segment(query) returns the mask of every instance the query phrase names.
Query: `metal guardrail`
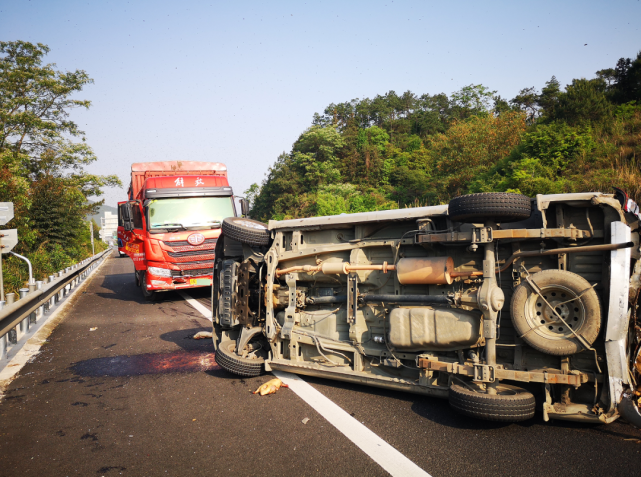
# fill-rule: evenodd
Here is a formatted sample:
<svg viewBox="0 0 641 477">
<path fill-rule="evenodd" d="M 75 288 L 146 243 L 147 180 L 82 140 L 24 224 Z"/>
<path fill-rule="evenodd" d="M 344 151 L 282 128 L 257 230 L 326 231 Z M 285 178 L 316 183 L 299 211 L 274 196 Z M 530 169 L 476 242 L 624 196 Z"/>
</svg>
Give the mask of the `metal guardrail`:
<svg viewBox="0 0 641 477">
<path fill-rule="evenodd" d="M 8 345 L 17 343 L 18 334 L 23 334 L 29 331 L 30 325 L 37 322 L 45 313 L 74 289 L 97 265 L 102 258 L 114 250 L 110 248 L 48 277 L 46 282 L 38 281 L 27 288 L 20 289 L 20 298 L 15 302 L 15 294 L 7 294 L 5 306 L 0 306 L 0 360 L 5 359 L 7 354 Z"/>
</svg>

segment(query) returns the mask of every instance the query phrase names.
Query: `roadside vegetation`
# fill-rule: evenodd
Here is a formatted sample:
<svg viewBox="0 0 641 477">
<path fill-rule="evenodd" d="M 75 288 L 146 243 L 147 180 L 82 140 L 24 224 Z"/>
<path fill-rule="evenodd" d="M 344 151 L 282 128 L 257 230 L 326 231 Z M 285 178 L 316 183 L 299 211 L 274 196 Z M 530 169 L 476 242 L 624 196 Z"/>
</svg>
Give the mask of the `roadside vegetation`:
<svg viewBox="0 0 641 477">
<path fill-rule="evenodd" d="M 327 106 L 322 114 L 315 114 L 309 128 L 301 134 L 289 153 L 283 153 L 269 169 L 262 184 L 254 184 L 245 192 L 252 204 L 251 217 L 261 220 L 293 218 L 439 204 L 461 194 L 490 191 L 520 192 L 527 195 L 587 191 L 612 192 L 613 185 L 626 190 L 636 202 L 641 202 L 641 51 L 635 59 L 620 59 L 614 67 L 600 70 L 593 79 L 576 79 L 563 88 L 554 76 L 539 90 L 534 87 L 523 88 L 515 98 L 507 100 L 483 85 L 469 85 L 452 94 L 418 95 L 409 91 L 399 95 L 393 91 L 372 98 L 358 99 Z"/>
<path fill-rule="evenodd" d="M 62 72 L 55 69 L 57 65 L 42 63 L 49 49 L 46 45 L 17 41 L 0 43 L 0 202 L 14 202 L 15 218 L 0 229 L 18 228 L 19 242 L 14 251 L 30 259 L 34 268 L 34 278 L 40 280 L 91 255 L 90 225 L 85 217 L 95 212 L 104 201 L 89 201 L 101 195 L 103 187 L 121 184 L 116 176 L 97 176 L 84 171 L 84 167 L 98 159 L 85 141 L 84 132 L 68 117 L 73 108 L 89 108 L 89 101 L 75 99 L 75 94 L 94 81 L 82 70 Z M 3 262 L 5 292 L 15 292 L 28 281 L 28 270 L 25 262 L 5 253 Z M 94 233 L 96 252 L 107 248 L 98 237 L 98 226 L 94 223 Z"/>
</svg>

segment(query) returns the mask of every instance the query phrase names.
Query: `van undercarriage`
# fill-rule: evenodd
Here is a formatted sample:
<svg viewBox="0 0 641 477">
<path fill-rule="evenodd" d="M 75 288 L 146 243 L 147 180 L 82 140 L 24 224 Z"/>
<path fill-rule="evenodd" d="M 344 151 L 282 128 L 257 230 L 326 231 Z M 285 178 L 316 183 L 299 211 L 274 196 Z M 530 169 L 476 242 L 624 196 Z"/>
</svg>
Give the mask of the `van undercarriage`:
<svg viewBox="0 0 641 477">
<path fill-rule="evenodd" d="M 641 328 L 637 325 L 637 304 L 641 282 L 639 219 L 627 202 L 602 193 L 539 195 L 534 200 L 517 194 L 489 193 L 459 197 L 442 206 L 270 222 L 268 227 L 247 219 L 226 220 L 216 248 L 213 295 L 216 360 L 225 370 L 250 377 L 272 369 L 446 398 L 457 412 L 483 419 L 512 422 L 531 418 L 536 408 L 533 388 L 541 389 L 543 418 L 608 423 L 621 416 L 641 426 L 637 397 L 641 358 L 636 366 Z"/>
</svg>

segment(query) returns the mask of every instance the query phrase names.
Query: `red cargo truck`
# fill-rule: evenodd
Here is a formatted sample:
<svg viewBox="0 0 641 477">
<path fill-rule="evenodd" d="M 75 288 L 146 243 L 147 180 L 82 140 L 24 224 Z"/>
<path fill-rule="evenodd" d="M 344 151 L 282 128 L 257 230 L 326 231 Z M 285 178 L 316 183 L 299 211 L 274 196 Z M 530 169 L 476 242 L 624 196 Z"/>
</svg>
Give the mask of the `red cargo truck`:
<svg viewBox="0 0 641 477">
<path fill-rule="evenodd" d="M 131 182 L 128 193 L 130 200 L 118 203 L 118 248 L 134 261 L 136 284 L 141 287 L 144 297 L 151 301 L 158 296 L 158 292 L 211 285 L 215 246 L 220 233 L 221 223 L 224 218 L 236 215 L 233 193 L 227 179 L 227 167 L 220 163 L 183 161 L 135 163 L 131 165 Z M 243 201 L 241 205 L 245 209 L 247 203 Z"/>
</svg>

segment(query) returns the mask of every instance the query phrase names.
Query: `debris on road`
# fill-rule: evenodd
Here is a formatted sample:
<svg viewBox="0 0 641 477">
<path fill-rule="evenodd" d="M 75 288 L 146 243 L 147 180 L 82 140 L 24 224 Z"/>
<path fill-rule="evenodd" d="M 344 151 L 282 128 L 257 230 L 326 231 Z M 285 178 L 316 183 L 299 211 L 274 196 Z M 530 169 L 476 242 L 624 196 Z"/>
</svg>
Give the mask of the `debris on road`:
<svg viewBox="0 0 641 477">
<path fill-rule="evenodd" d="M 201 339 L 212 338 L 212 332 L 205 331 L 201 331 L 192 336 L 192 339 L 197 339 L 195 340 Z"/>
<path fill-rule="evenodd" d="M 310 419 L 306 417 L 306 419 L 305 417 L 302 421 L 303 424 L 307 424 L 307 421 L 308 423 Z"/>
<path fill-rule="evenodd" d="M 92 329 L 91 327 L 89 331 L 93 331 L 97 330 L 97 327 L 93 327 Z"/>
<path fill-rule="evenodd" d="M 285 384 L 279 379 L 275 378 L 261 385 L 253 394 L 257 394 L 258 393 L 262 396 L 275 393 L 282 387 L 289 387 Z"/>
</svg>

